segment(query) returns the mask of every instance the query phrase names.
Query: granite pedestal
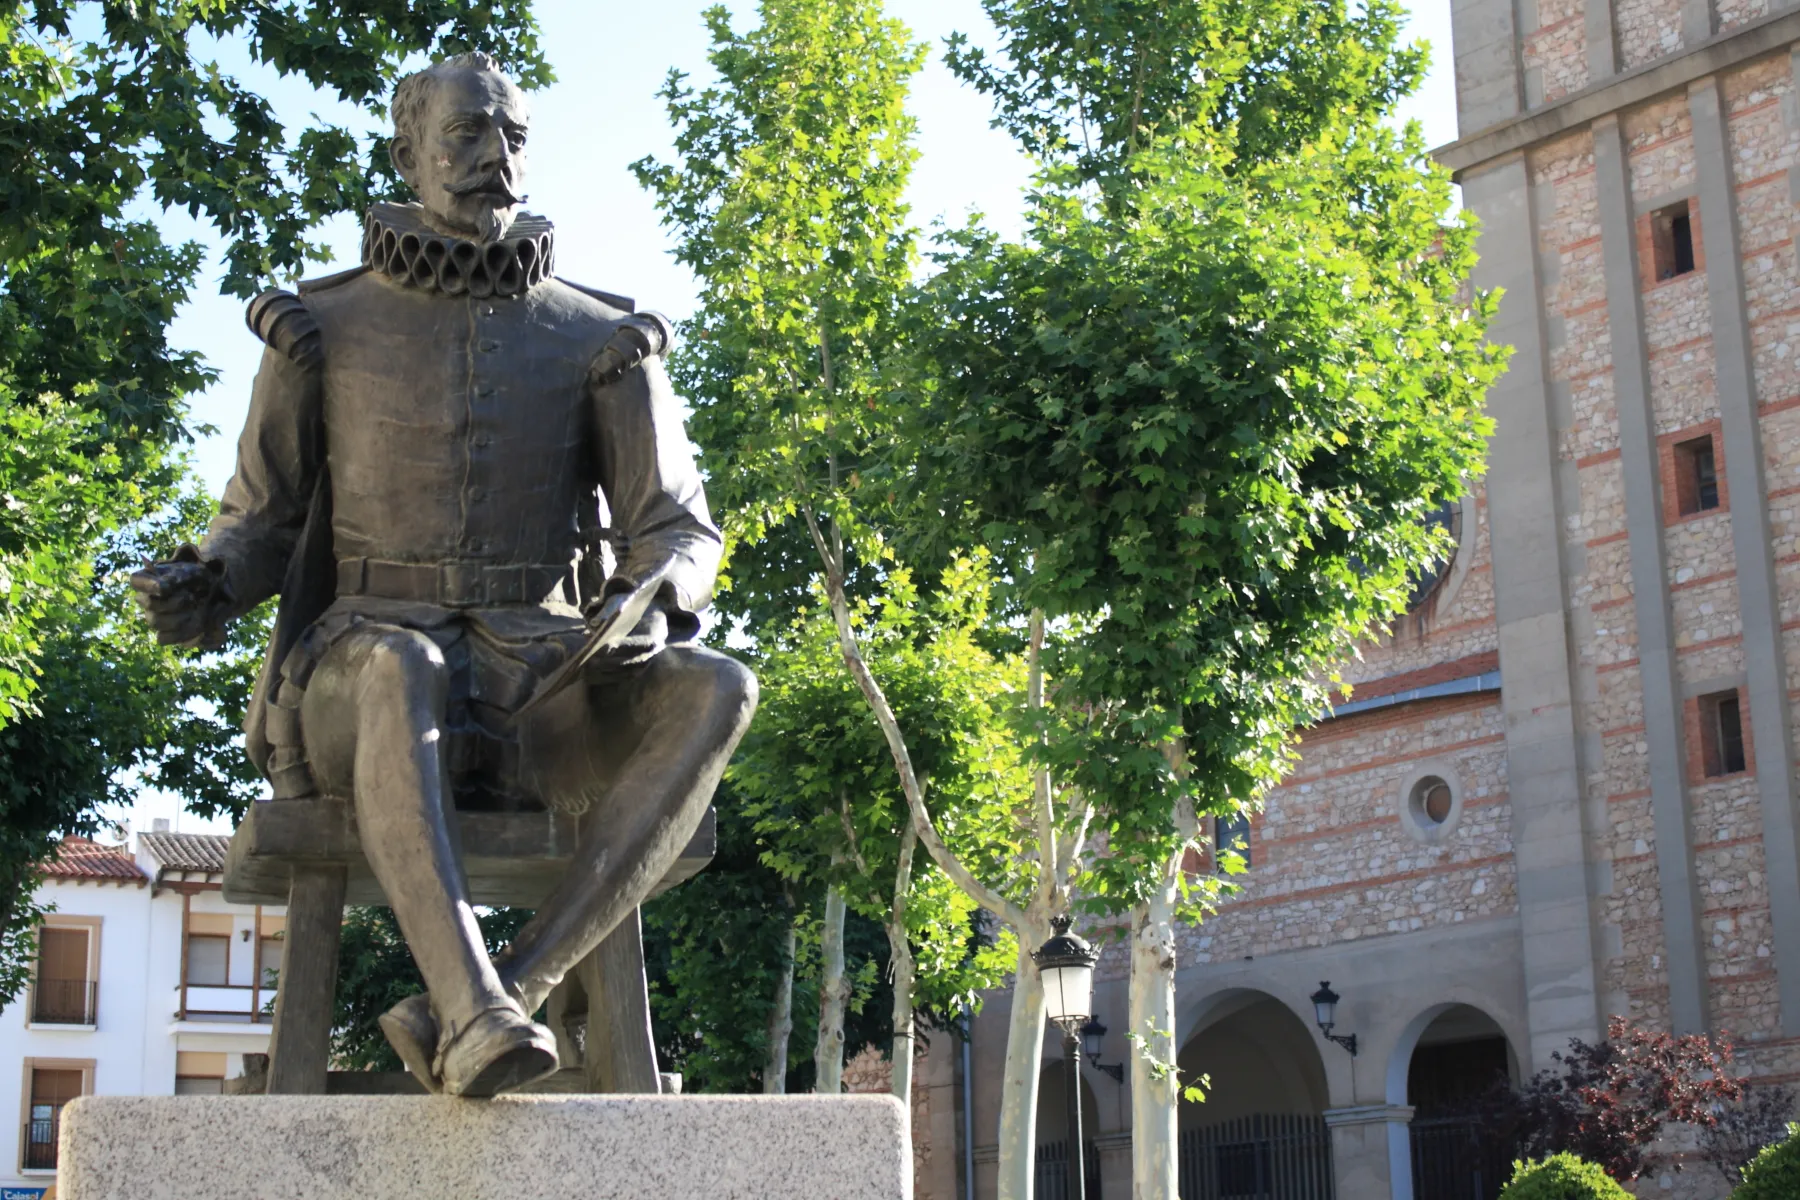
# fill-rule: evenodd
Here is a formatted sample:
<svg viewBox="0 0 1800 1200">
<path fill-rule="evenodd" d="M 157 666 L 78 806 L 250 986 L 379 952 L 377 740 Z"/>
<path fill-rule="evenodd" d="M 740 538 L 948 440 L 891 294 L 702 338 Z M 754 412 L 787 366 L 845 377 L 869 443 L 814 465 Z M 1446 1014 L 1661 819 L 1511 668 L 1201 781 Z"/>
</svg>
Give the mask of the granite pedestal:
<svg viewBox="0 0 1800 1200">
<path fill-rule="evenodd" d="M 100 1097 L 79 1098 L 65 1110 L 61 1130 L 58 1200 L 449 1200 L 746 1200 L 798 1196 L 821 1200 L 902 1200 L 912 1155 L 902 1140 L 902 1110 L 892 1097 L 519 1096 L 486 1101 L 402 1096 Z"/>
</svg>

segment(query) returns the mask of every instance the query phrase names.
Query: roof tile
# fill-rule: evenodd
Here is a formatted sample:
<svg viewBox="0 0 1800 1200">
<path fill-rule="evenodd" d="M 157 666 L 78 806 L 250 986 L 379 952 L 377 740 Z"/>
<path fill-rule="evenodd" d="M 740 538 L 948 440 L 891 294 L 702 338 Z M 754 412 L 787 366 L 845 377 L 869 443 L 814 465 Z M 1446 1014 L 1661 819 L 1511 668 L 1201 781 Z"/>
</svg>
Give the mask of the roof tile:
<svg viewBox="0 0 1800 1200">
<path fill-rule="evenodd" d="M 226 851 L 232 839 L 225 835 L 167 833 L 144 833 L 139 835 L 141 848 L 150 855 L 164 868 L 169 870 L 220 873 L 224 871 Z"/>
<path fill-rule="evenodd" d="M 61 840 L 54 856 L 42 866 L 45 878 L 85 880 L 106 880 L 143 883 L 147 879 L 130 854 L 120 847 L 98 845 L 85 837 L 71 836 Z"/>
</svg>

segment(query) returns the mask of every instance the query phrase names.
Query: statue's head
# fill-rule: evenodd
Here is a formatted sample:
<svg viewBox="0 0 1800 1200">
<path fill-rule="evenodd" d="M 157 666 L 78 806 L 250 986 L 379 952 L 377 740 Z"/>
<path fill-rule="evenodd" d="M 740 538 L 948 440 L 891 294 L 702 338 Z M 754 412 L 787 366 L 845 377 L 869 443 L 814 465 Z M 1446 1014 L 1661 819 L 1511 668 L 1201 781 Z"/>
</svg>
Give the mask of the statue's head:
<svg viewBox="0 0 1800 1200">
<path fill-rule="evenodd" d="M 434 228 L 490 242 L 504 236 L 522 203 L 529 113 L 524 95 L 487 54 L 471 53 L 444 60 L 399 81 L 391 107 L 394 129 L 389 151 L 395 168 L 416 193 Z"/>
</svg>

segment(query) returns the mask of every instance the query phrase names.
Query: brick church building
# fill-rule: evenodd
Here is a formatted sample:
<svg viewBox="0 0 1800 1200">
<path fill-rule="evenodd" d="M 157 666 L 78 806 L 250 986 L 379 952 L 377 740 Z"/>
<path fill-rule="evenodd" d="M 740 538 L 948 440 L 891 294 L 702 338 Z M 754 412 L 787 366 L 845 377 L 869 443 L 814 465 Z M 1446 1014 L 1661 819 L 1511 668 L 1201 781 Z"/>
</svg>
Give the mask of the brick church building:
<svg viewBox="0 0 1800 1200">
<path fill-rule="evenodd" d="M 1301 763 L 1246 831 L 1251 870 L 1217 916 L 1180 938 L 1179 1065 L 1212 1078 L 1212 1099 L 1182 1108 L 1182 1200 L 1248 1195 L 1278 1200 L 1474 1200 L 1494 1194 L 1497 1170 L 1451 1147 L 1459 1131 L 1434 1115 L 1474 1080 L 1531 1073 L 1573 1037 L 1598 1039 L 1612 1013 L 1672 1031 L 1729 1031 L 1750 1071 L 1776 1079 L 1800 1076 L 1800 833 L 1796 826 L 1793 707 L 1800 676 L 1800 318 L 1793 237 L 1800 186 L 1800 7 L 1771 0 L 1453 0 L 1460 140 L 1438 150 L 1482 226 L 1477 286 L 1506 289 L 1492 337 L 1515 348 L 1510 369 L 1489 395 L 1497 429 L 1483 486 L 1448 513 L 1458 550 L 1391 638 L 1348 667 L 1355 695 L 1303 735 Z M 920 1197 L 991 1198 L 1008 997 L 993 995 L 975 1023 L 966 1072 L 951 1038 L 938 1038 L 919 1074 Z M 1081 1084 L 1100 1198 L 1129 1198 L 1130 1089 L 1090 1068 Z M 1124 953 L 1102 961 L 1103 1065 L 1126 1058 Z M 1065 1111 L 1060 1051 L 1049 1037 L 1037 1137 L 1054 1159 Z M 1719 1176 L 1699 1166 L 1645 1179 L 1640 1195 L 1721 1195 Z M 1323 979 L 1341 996 L 1335 1033 L 1356 1035 L 1356 1054 L 1321 1037 L 1309 998 Z M 1056 1168 L 1039 1195 L 1063 1197 Z"/>
</svg>

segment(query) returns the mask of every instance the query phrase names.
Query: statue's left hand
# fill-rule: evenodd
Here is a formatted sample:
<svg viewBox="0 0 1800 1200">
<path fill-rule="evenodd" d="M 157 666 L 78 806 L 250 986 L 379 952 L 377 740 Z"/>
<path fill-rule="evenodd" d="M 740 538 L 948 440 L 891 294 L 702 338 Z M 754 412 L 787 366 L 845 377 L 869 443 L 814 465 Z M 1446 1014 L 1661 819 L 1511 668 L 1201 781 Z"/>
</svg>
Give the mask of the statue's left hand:
<svg viewBox="0 0 1800 1200">
<path fill-rule="evenodd" d="M 184 543 L 170 561 L 153 563 L 132 574 L 130 583 L 138 603 L 161 644 L 217 649 L 225 645 L 223 611 L 229 607 L 230 593 L 222 562 L 204 560 L 195 546 Z"/>
<path fill-rule="evenodd" d="M 589 665 L 589 671 L 601 671 L 644 663 L 661 651 L 667 643 L 669 628 L 667 617 L 662 609 L 653 605 L 645 612 L 631 632 L 622 642 L 598 654 Z M 615 592 L 589 607 L 587 618 L 589 628 L 599 628 L 616 615 L 628 599 L 628 592 Z"/>
</svg>

